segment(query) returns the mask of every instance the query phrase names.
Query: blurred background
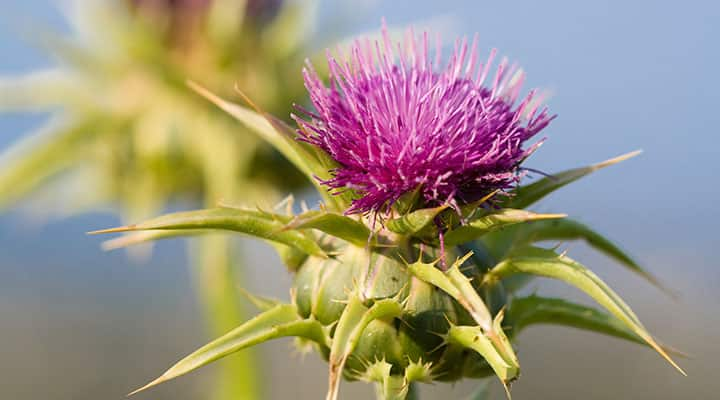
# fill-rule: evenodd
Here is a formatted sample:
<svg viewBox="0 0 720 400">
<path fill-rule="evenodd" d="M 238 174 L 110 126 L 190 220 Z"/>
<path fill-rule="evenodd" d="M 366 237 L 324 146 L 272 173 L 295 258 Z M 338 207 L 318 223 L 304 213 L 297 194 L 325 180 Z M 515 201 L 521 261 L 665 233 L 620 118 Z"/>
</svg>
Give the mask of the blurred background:
<svg viewBox="0 0 720 400">
<path fill-rule="evenodd" d="M 403 1 L 324 1 L 318 3 L 309 48 L 319 50 L 334 39 L 376 29 L 383 15 L 392 26 L 421 21 L 440 26 L 446 37 L 479 32 L 483 51 L 497 46 L 502 54 L 521 64 L 528 74 L 528 86 L 551 89 L 550 108 L 560 116 L 547 131 L 548 140 L 526 165 L 549 172 L 599 161 L 637 148 L 645 151 L 640 157 L 600 172 L 561 191 L 540 203 L 539 211 L 565 212 L 616 240 L 679 295 L 676 301 L 578 243 L 569 246 L 570 254 L 598 273 L 633 307 L 650 331 L 663 341 L 692 355 L 680 362 L 690 376 L 682 377 L 647 348 L 601 336 L 557 327 L 536 327 L 520 336 L 517 347 L 525 373 L 512 389 L 516 399 L 713 399 L 720 393 L 715 363 L 720 356 L 720 273 L 714 252 L 720 244 L 718 232 L 720 192 L 717 175 L 720 91 L 719 6 L 709 1 L 664 2 L 646 1 L 549 2 Z M 105 252 L 99 247 L 103 238 L 85 236 L 84 232 L 121 223 L 113 213 L 93 212 L 61 219 L 39 220 L 16 207 L 0 216 L 0 397 L 10 399 L 118 399 L 163 371 L 169 365 L 207 341 L 204 319 L 183 240 L 160 242 L 150 258 L 140 262 L 129 259 L 124 251 Z M 17 75 L 56 63 L 28 38 L 28 32 L 49 28 L 62 32 L 68 29 L 58 1 L 32 0 L 5 4 L 0 20 L 0 76 Z M 289 340 L 260 345 L 256 362 L 265 383 L 265 398 L 322 398 L 326 388 L 326 366 L 317 355 L 294 355 Z M 290 277 L 269 246 L 259 242 L 236 239 L 247 258 L 243 284 L 256 293 L 287 299 Z M 137 399 L 205 399 L 216 365 L 138 395 Z M 0 113 L 0 150 L 44 123 L 48 113 Z M 423 388 L 424 398 L 466 398 L 476 385 L 471 382 Z M 545 281 L 528 290 L 589 301 L 569 287 Z M 347 399 L 370 399 L 371 386 L 345 383 L 340 394 Z M 71 188 L 75 196 L 83 197 L 83 185 Z M 187 202 L 170 203 L 169 208 L 187 208 Z"/>
</svg>

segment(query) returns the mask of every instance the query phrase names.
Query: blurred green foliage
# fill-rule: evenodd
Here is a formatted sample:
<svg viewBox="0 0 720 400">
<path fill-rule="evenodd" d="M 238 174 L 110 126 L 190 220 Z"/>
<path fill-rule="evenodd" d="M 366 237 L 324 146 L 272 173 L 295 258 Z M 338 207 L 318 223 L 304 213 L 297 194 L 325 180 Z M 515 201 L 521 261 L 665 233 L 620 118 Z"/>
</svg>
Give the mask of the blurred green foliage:
<svg viewBox="0 0 720 400">
<path fill-rule="evenodd" d="M 45 31 L 32 37 L 58 60 L 54 67 L 20 76 L 0 78 L 0 110 L 13 112 L 46 111 L 54 114 L 42 128 L 26 135 L 0 155 L 0 209 L 23 204 L 35 215 L 63 216 L 90 211 L 110 211 L 129 223 L 157 214 L 179 200 L 209 206 L 223 200 L 246 204 L 272 204 L 280 193 L 299 188 L 308 182 L 286 160 L 227 115 L 189 89 L 186 82 L 190 79 L 227 96 L 237 96 L 234 86 L 246 93 L 256 104 L 275 115 L 288 116 L 293 103 L 304 97 L 300 69 L 308 50 L 314 7 L 309 3 L 249 0 L 145 0 L 119 1 L 74 1 L 63 8 L 70 30 L 69 34 Z M 239 276 L 236 251 L 227 238 L 207 236 L 195 242 L 193 256 L 198 290 L 208 316 L 211 336 L 223 334 L 244 320 L 244 312 L 235 289 Z M 261 397 L 257 384 L 257 366 L 248 353 L 225 364 L 215 385 L 218 399 L 251 399 Z"/>
<path fill-rule="evenodd" d="M 129 221 L 156 214 L 174 198 L 200 199 L 209 204 L 223 198 L 252 203 L 275 193 L 278 186 L 285 192 L 304 183 L 282 159 L 225 114 L 191 92 L 185 82 L 190 79 L 232 97 L 233 83 L 263 108 L 276 115 L 288 116 L 292 103 L 303 97 L 299 72 L 309 31 L 304 25 L 306 9 L 292 2 L 278 8 L 273 18 L 258 21 L 246 18 L 244 1 L 220 0 L 211 2 L 135 2 L 135 7 L 112 3 L 79 2 L 66 11 L 72 32 L 67 36 L 47 32 L 39 39 L 58 59 L 58 66 L 23 76 L 0 79 L 0 108 L 8 111 L 41 110 L 55 111 L 55 118 L 37 133 L 28 136 L 4 153 L 0 161 L 0 204 L 8 206 L 32 195 L 52 193 L 42 205 L 44 211 L 70 213 L 111 206 Z M 67 194 L 59 202 L 58 193 Z"/>
</svg>

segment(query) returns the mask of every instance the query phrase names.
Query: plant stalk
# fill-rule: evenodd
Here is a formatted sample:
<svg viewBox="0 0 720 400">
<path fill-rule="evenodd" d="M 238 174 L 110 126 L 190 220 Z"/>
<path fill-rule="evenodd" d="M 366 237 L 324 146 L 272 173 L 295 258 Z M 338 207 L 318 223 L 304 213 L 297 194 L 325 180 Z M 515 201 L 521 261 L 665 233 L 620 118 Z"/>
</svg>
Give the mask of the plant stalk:
<svg viewBox="0 0 720 400">
<path fill-rule="evenodd" d="M 212 337 L 221 336 L 239 325 L 247 319 L 246 311 L 242 305 L 237 287 L 239 268 L 232 268 L 239 258 L 232 246 L 230 238 L 222 235 L 208 235 L 195 239 L 199 242 L 196 249 L 194 271 L 198 294 L 208 326 L 208 334 Z M 210 398 L 214 400 L 258 400 L 262 398 L 258 373 L 258 365 L 251 349 L 246 349 L 220 362 L 213 386 L 214 392 Z"/>
</svg>

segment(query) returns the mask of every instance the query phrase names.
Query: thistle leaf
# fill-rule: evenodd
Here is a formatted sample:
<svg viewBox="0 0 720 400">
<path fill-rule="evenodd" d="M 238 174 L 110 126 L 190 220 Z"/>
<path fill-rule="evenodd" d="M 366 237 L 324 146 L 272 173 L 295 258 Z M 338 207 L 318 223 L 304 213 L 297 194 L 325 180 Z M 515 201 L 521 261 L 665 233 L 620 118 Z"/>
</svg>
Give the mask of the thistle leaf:
<svg viewBox="0 0 720 400">
<path fill-rule="evenodd" d="M 526 327 L 537 324 L 543 324 L 562 325 L 599 333 L 628 340 L 640 344 L 647 345 L 647 343 L 618 318 L 593 308 L 578 304 L 562 299 L 541 297 L 534 295 L 526 297 L 513 299 L 507 310 L 507 321 L 512 327 L 510 331 L 513 337 L 518 335 Z"/>
<path fill-rule="evenodd" d="M 502 279 L 502 285 L 506 292 L 511 293 L 515 293 L 525 287 L 538 277 L 535 275 L 521 273 L 517 273 Z"/>
<path fill-rule="evenodd" d="M 7 111 L 43 110 L 63 105 L 67 105 L 69 101 L 74 105 L 91 104 L 87 98 L 73 98 L 73 96 L 81 97 L 79 91 L 75 90 L 80 83 L 65 70 L 57 69 L 50 69 L 33 72 L 23 76 L 5 77 L 0 77 L 0 93 L 13 94 L 0 97 L 0 110 Z"/>
<path fill-rule="evenodd" d="M 56 121 L 51 121 L 38 132 L 30 135 L 22 140 L 0 155 L 0 207 L 5 207 L 10 205 L 34 190 L 43 183 L 68 167 L 70 163 L 81 157 L 80 153 L 86 148 L 86 140 L 95 133 L 94 129 L 99 129 L 101 119 L 91 118 L 64 123 Z"/>
<path fill-rule="evenodd" d="M 390 231 L 403 235 L 414 235 L 433 223 L 436 217 L 444 210 L 448 208 L 448 205 L 439 206 L 439 207 L 420 209 L 387 221 L 386 226 Z"/>
<path fill-rule="evenodd" d="M 281 304 L 281 301 L 276 299 L 262 296 L 256 295 L 241 287 L 238 287 L 238 292 L 244 296 L 256 307 L 261 311 L 267 311 Z"/>
<path fill-rule="evenodd" d="M 212 230 L 198 229 L 191 230 L 159 230 L 132 232 L 103 242 L 101 246 L 103 250 L 108 251 L 124 248 L 150 242 L 181 237 L 196 236 L 212 233 Z"/>
<path fill-rule="evenodd" d="M 636 156 L 642 151 L 634 151 L 623 155 L 589 166 L 567 170 L 539 180 L 530 184 L 518 187 L 514 192 L 506 206 L 510 208 L 524 209 L 528 207 L 556 190 L 561 188 L 591 173 L 603 168 L 623 161 Z"/>
<path fill-rule="evenodd" d="M 672 292 L 663 286 L 653 275 L 644 269 L 634 260 L 614 243 L 582 223 L 568 218 L 554 220 L 536 221 L 513 227 L 507 231 L 510 247 L 520 247 L 542 241 L 555 240 L 563 241 L 578 240 L 584 240 L 589 246 L 622 264 L 633 272 L 643 277 L 652 284 L 668 293 Z M 501 235 L 506 234 L 504 231 Z"/>
<path fill-rule="evenodd" d="M 340 380 L 345 363 L 357 344 L 365 327 L 372 321 L 376 319 L 393 318 L 400 316 L 402 312 L 402 306 L 394 299 L 384 299 L 376 301 L 370 308 L 366 307 L 356 294 L 350 294 L 347 305 L 343 311 L 339 320 L 333 337 L 329 360 L 329 386 L 326 400 L 337 400 Z"/>
<path fill-rule="evenodd" d="M 271 145 L 301 171 L 316 188 L 326 202 L 339 210 L 344 210 L 343 206 L 339 202 L 338 196 L 331 196 L 317 179 L 324 180 L 330 179 L 329 166 L 331 162 L 328 157 L 319 157 L 317 151 L 308 148 L 300 142 L 296 140 L 293 130 L 280 121 L 259 111 L 254 111 L 242 106 L 225 100 L 194 82 L 188 80 L 187 84 L 190 88 L 235 118 Z"/>
<path fill-rule="evenodd" d="M 279 132 L 267 118 L 259 113 L 237 104 L 224 100 L 207 89 L 192 81 L 186 82 L 190 88 L 235 118 L 248 128 L 252 130 L 275 148 L 306 175 L 313 182 L 313 175 L 319 172 L 323 172 L 319 167 L 319 163 L 303 148 L 293 137 L 289 137 Z"/>
<path fill-rule="evenodd" d="M 322 210 L 311 210 L 299 215 L 287 224 L 287 228 L 294 229 L 316 229 L 335 237 L 345 240 L 359 247 L 365 247 L 368 243 L 371 232 L 364 224 L 350 217 L 336 213 Z"/>
<path fill-rule="evenodd" d="M 684 372 L 655 341 L 626 303 L 599 278 L 592 272 L 577 262 L 563 255 L 559 255 L 551 250 L 533 247 L 526 247 L 515 251 L 495 267 L 485 276 L 484 281 L 487 284 L 517 273 L 531 274 L 561 280 L 583 291 L 605 308 L 654 349 L 673 366 L 684 375 Z"/>
<path fill-rule="evenodd" d="M 243 349 L 276 338 L 292 336 L 301 337 L 312 340 L 323 346 L 328 346 L 328 341 L 325 331 L 319 322 L 312 320 L 305 320 L 300 318 L 295 307 L 291 305 L 280 304 L 250 320 L 219 338 L 202 347 L 178 362 L 159 377 L 143 387 L 129 394 L 132 395 L 195 370 L 216 360 Z"/>
<path fill-rule="evenodd" d="M 270 219 L 269 213 L 256 211 L 226 208 L 211 209 L 172 213 L 137 224 L 91 232 L 90 234 L 153 230 L 182 230 L 192 235 L 195 230 L 206 230 L 213 229 L 234 231 L 291 246 L 308 254 L 325 258 L 327 256 L 315 241 L 300 232 L 292 230 L 283 230 L 284 226 L 281 221 L 284 217 L 280 216 L 276 219 Z"/>
<path fill-rule="evenodd" d="M 478 217 L 467 224 L 459 227 L 446 233 L 445 238 L 445 244 L 449 246 L 458 245 L 472 241 L 490 232 L 509 226 L 520 223 L 546 219 L 556 219 L 565 217 L 565 214 L 539 214 L 524 210 L 507 208 L 492 212 Z"/>
</svg>

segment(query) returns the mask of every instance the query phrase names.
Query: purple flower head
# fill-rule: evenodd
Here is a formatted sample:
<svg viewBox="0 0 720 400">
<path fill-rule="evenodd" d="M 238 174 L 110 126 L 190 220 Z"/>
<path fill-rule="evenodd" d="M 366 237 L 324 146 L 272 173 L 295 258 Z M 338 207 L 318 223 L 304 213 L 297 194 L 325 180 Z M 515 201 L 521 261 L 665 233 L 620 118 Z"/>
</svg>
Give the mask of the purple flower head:
<svg viewBox="0 0 720 400">
<path fill-rule="evenodd" d="M 347 213 L 385 211 L 404 194 L 418 190 L 426 207 L 447 203 L 455 206 L 472 202 L 493 191 L 510 189 L 523 175 L 519 165 L 538 145 L 523 149 L 523 144 L 546 126 L 555 117 L 540 109 L 532 91 L 516 106 L 524 74 L 515 66 L 510 66 L 503 60 L 492 77 L 490 71 L 494 50 L 484 64 L 478 61 L 477 35 L 469 46 L 467 39 L 458 40 L 449 62 L 442 66 L 439 39 L 433 57 L 430 53 L 427 32 L 417 39 L 410 29 L 403 44 L 392 42 L 383 23 L 382 41 L 358 40 L 352 46 L 348 58 L 340 53 L 338 59 L 328 54 L 331 85 L 327 88 L 309 63 L 304 71 L 304 78 L 315 112 L 300 109 L 306 118 L 293 116 L 300 126 L 300 139 L 325 150 L 338 164 L 331 179 L 322 183 L 339 191 L 350 189 L 358 194 Z"/>
</svg>

